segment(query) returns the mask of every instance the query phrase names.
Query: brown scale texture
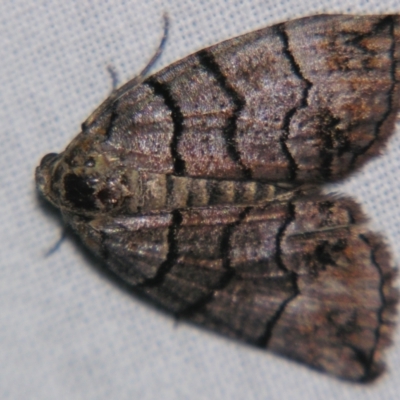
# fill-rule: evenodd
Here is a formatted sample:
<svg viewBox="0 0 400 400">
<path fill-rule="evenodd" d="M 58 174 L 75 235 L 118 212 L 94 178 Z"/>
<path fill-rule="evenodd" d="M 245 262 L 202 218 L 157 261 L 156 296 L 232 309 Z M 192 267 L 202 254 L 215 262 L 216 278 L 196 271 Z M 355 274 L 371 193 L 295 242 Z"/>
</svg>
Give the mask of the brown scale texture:
<svg viewBox="0 0 400 400">
<path fill-rule="evenodd" d="M 46 198 L 60 209 L 65 219 L 93 252 L 104 259 L 112 271 L 142 294 L 172 313 L 225 335 L 272 351 L 347 380 L 365 382 L 375 379 L 384 370 L 383 351 L 390 343 L 398 294 L 394 287 L 395 271 L 383 239 L 368 230 L 361 209 L 352 199 L 320 194 L 320 185 L 344 178 L 379 152 L 393 131 L 400 104 L 400 17 L 396 15 L 371 16 L 321 15 L 279 24 L 232 39 L 200 51 L 127 88 L 117 91 L 83 123 L 83 130 L 62 153 L 45 155 L 36 172 L 37 186 Z"/>
</svg>

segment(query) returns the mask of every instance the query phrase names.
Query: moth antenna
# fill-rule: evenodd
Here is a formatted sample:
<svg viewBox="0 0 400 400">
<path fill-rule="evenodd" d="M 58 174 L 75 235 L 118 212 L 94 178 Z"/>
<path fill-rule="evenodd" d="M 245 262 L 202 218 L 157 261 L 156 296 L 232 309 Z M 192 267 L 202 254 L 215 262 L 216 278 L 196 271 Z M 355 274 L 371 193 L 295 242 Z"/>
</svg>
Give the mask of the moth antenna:
<svg viewBox="0 0 400 400">
<path fill-rule="evenodd" d="M 166 11 L 163 15 L 163 35 L 156 51 L 148 63 L 138 76 L 137 78 L 140 78 L 145 79 L 149 71 L 154 65 L 157 62 L 163 51 L 168 37 L 169 27 L 169 17 Z"/>
<path fill-rule="evenodd" d="M 55 244 L 54 243 L 48 251 L 47 250 L 44 256 L 46 258 L 50 256 L 58 250 L 66 238 L 67 230 L 65 229 L 64 228 L 60 237 Z"/>
<path fill-rule="evenodd" d="M 133 88 L 144 81 L 146 78 L 148 73 L 157 61 L 161 55 L 163 50 L 166 43 L 167 38 L 169 29 L 169 18 L 167 13 L 163 13 L 163 24 L 164 22 L 163 31 L 163 35 L 156 51 L 145 67 L 143 69 L 138 76 L 129 81 L 118 89 L 111 96 L 113 101 L 114 101 L 120 98 L 126 93 Z"/>
<path fill-rule="evenodd" d="M 143 69 L 137 76 L 130 80 L 119 88 L 113 91 L 109 97 L 96 109 L 82 125 L 82 130 L 88 127 L 99 115 L 112 106 L 114 102 L 124 96 L 128 92 L 135 87 L 143 82 L 146 78 L 148 73 L 154 65 L 158 60 L 162 53 L 168 37 L 169 27 L 169 17 L 166 11 L 163 15 L 163 34 L 156 51 L 145 67 Z"/>
<path fill-rule="evenodd" d="M 111 65 L 108 65 L 107 68 L 107 70 L 110 76 L 111 80 L 112 88 L 112 92 L 116 90 L 118 85 L 118 78 L 116 69 Z"/>
</svg>

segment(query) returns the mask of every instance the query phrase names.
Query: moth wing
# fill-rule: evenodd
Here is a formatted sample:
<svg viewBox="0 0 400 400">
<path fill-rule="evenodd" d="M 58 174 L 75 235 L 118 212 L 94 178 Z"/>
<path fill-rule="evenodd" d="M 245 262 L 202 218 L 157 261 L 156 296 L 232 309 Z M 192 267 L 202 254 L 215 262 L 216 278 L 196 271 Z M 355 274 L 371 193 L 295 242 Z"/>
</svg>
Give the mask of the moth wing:
<svg viewBox="0 0 400 400">
<path fill-rule="evenodd" d="M 382 351 L 388 344 L 392 326 L 397 295 L 392 285 L 394 274 L 386 248 L 381 239 L 367 231 L 362 224 L 364 219 L 357 204 L 350 200 L 320 196 L 294 200 L 288 203 L 273 203 L 260 207 L 214 207 L 183 210 L 144 216 L 116 218 L 110 222 L 95 220 L 88 224 L 75 216 L 72 223 L 91 248 L 105 258 L 113 271 L 152 300 L 175 314 L 223 334 L 273 351 L 343 378 L 360 381 L 375 378 L 382 370 Z"/>
<path fill-rule="evenodd" d="M 398 80 L 400 60 L 400 16 L 371 16 L 320 15 L 292 21 L 255 31 L 204 49 L 165 68 L 128 92 L 115 103 L 109 113 L 100 117 L 92 129 L 108 139 L 101 145 L 109 152 L 114 150 L 130 168 L 161 173 L 204 178 L 260 180 L 278 182 L 286 181 L 298 183 L 332 181 L 342 178 L 376 154 L 393 131 L 400 104 L 400 85 Z"/>
</svg>

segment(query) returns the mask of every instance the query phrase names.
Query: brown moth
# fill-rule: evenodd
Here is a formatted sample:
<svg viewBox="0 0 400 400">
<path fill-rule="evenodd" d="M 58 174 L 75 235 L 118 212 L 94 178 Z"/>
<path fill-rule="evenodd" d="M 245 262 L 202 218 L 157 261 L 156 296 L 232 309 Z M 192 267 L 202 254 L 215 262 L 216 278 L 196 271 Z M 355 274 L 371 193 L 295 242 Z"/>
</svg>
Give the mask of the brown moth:
<svg viewBox="0 0 400 400">
<path fill-rule="evenodd" d="M 110 269 L 136 289 L 174 314 L 236 339 L 273 351 L 344 379 L 363 382 L 375 379 L 383 370 L 383 352 L 391 340 L 398 292 L 393 288 L 395 275 L 386 246 L 380 236 L 369 231 L 364 225 L 365 217 L 353 199 L 322 194 L 320 185 L 346 177 L 379 152 L 393 131 L 400 104 L 400 15 L 369 16 L 319 15 L 283 23 L 234 38 L 197 52 L 149 77 L 141 75 L 113 93 L 83 124 L 82 131 L 61 154 L 46 154 L 36 171 L 36 183 L 43 196 L 60 209 L 64 218 L 93 252 L 106 261 Z"/>
</svg>

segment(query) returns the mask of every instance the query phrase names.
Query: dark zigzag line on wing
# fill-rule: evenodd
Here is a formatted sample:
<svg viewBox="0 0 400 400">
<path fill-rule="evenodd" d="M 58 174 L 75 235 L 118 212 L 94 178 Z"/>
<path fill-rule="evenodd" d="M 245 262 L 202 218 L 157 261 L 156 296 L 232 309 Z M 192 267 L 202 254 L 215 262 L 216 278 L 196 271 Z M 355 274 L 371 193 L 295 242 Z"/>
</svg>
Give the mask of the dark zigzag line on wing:
<svg viewBox="0 0 400 400">
<path fill-rule="evenodd" d="M 290 133 L 290 123 L 295 113 L 300 109 L 307 107 L 307 101 L 309 92 L 313 84 L 302 74 L 301 69 L 290 49 L 289 42 L 289 38 L 284 24 L 281 24 L 276 27 L 276 34 L 280 37 L 283 42 L 283 52 L 288 60 L 292 68 L 292 70 L 297 77 L 306 84 L 305 88 L 303 89 L 302 98 L 299 106 L 294 107 L 286 113 L 282 129 L 284 132 L 279 139 L 282 151 L 286 157 L 289 163 L 289 180 L 293 182 L 296 178 L 298 166 L 286 143 Z"/>
<path fill-rule="evenodd" d="M 235 327 L 231 319 L 225 318 L 214 314 L 208 313 L 206 316 L 205 321 L 201 322 L 196 321 L 196 319 L 192 318 L 194 322 L 209 329 L 213 330 L 218 333 L 224 332 L 229 336 L 243 341 L 254 346 L 261 347 L 265 349 L 266 345 L 262 344 L 260 340 L 254 339 L 250 334 L 245 334 L 245 330 L 243 326 Z M 195 313 L 185 314 L 181 315 L 180 312 L 176 317 L 186 317 L 190 319 Z M 282 277 L 272 277 L 271 280 L 276 280 L 278 285 Z M 204 310 L 202 309 L 196 309 L 196 312 L 200 312 Z M 228 314 L 229 318 L 232 315 L 234 318 L 235 314 Z M 292 298 L 290 296 L 289 302 Z M 216 326 L 212 326 L 213 323 Z M 286 300 L 285 303 L 289 301 Z"/>
<path fill-rule="evenodd" d="M 153 89 L 155 95 L 162 97 L 166 106 L 168 107 L 171 112 L 171 116 L 174 126 L 172 139 L 170 145 L 170 150 L 174 166 L 174 174 L 178 176 L 183 176 L 185 173 L 185 161 L 179 153 L 178 148 L 179 142 L 183 132 L 183 126 L 184 118 L 179 105 L 172 95 L 168 84 L 158 82 L 155 78 L 149 78 L 144 83 Z"/>
<path fill-rule="evenodd" d="M 106 128 L 105 141 L 108 141 L 112 139 L 112 130 L 117 119 L 119 115 L 117 111 L 116 112 L 118 105 L 118 100 L 117 100 L 112 104 L 111 111 L 111 115 Z M 83 125 L 82 126 L 82 130 L 84 130 Z"/>
<path fill-rule="evenodd" d="M 370 363 L 369 357 L 366 353 L 364 349 L 362 349 L 359 347 L 352 344 L 348 344 L 344 343 L 343 346 L 348 348 L 352 350 L 354 354 L 354 359 L 358 361 L 364 369 L 364 376 L 358 381 L 363 382 L 368 382 L 373 380 L 383 371 L 377 371 L 374 373 L 368 369 L 372 366 Z"/>
<path fill-rule="evenodd" d="M 378 325 L 374 333 L 375 336 L 374 345 L 369 355 L 365 355 L 365 351 L 358 351 L 357 354 L 361 363 L 362 363 L 365 369 L 364 379 L 363 380 L 367 382 L 374 379 L 378 375 L 380 371 L 373 371 L 374 359 L 375 353 L 378 346 L 381 334 L 380 328 L 384 323 L 383 314 L 387 305 L 387 301 L 385 297 L 384 290 L 385 281 L 382 269 L 376 259 L 375 253 L 377 249 L 371 248 L 370 242 L 367 237 L 361 234 L 359 235 L 360 239 L 364 241 L 371 249 L 371 261 L 377 270 L 379 274 L 379 293 L 381 301 L 381 305 L 377 313 Z"/>
<path fill-rule="evenodd" d="M 162 285 L 164 281 L 166 276 L 175 264 L 179 255 L 178 250 L 177 236 L 177 232 L 182 222 L 182 216 L 179 210 L 175 210 L 171 213 L 172 217 L 172 221 L 169 227 L 168 236 L 168 251 L 166 259 L 163 261 L 154 277 L 147 279 L 138 286 L 142 288 L 145 287 L 153 287 Z"/>
<path fill-rule="evenodd" d="M 227 122 L 223 130 L 224 137 L 228 154 L 233 161 L 239 165 L 246 180 L 251 180 L 251 169 L 244 165 L 239 152 L 235 138 L 237 131 L 237 120 L 246 103 L 244 98 L 230 85 L 227 78 L 223 73 L 213 55 L 207 50 L 205 49 L 198 52 L 197 55 L 200 64 L 213 75 L 222 89 L 230 98 L 234 104 L 234 108 L 232 116 L 227 119 Z"/>
<path fill-rule="evenodd" d="M 297 281 L 299 276 L 294 272 L 288 270 L 284 263 L 282 259 L 282 250 L 281 245 L 282 239 L 288 226 L 295 220 L 295 207 L 293 203 L 288 203 L 288 215 L 281 227 L 279 229 L 276 236 L 276 261 L 279 268 L 283 271 L 287 273 L 291 281 L 293 289 L 293 295 L 289 296 L 280 306 L 273 316 L 269 320 L 266 324 L 264 334 L 260 336 L 256 344 L 261 347 L 267 347 L 270 339 L 272 335 L 273 329 L 276 324 L 290 302 L 296 298 L 300 293 Z"/>
<path fill-rule="evenodd" d="M 189 317 L 196 313 L 201 312 L 214 297 L 216 291 L 225 289 L 230 283 L 236 272 L 231 266 L 231 262 L 229 254 L 230 248 L 230 241 L 235 228 L 242 222 L 252 209 L 252 207 L 246 207 L 240 214 L 236 221 L 226 226 L 222 235 L 220 246 L 220 250 L 223 268 L 226 271 L 217 284 L 210 288 L 210 292 L 202 298 L 187 307 L 186 309 L 179 313 L 178 317 Z"/>
<path fill-rule="evenodd" d="M 382 29 L 388 24 L 390 24 L 390 36 L 392 40 L 391 46 L 389 51 L 392 62 L 390 73 L 392 83 L 388 92 L 388 105 L 387 110 L 382 117 L 376 124 L 374 132 L 374 138 L 365 146 L 357 151 L 355 151 L 352 159 L 350 164 L 351 168 L 355 164 L 358 157 L 366 153 L 373 145 L 376 141 L 379 135 L 382 126 L 393 110 L 393 97 L 394 91 L 396 84 L 396 67 L 397 69 L 395 58 L 395 40 L 394 31 L 395 21 L 393 20 L 393 16 L 385 16 L 370 34 L 364 36 L 372 36 L 378 32 Z"/>
</svg>

